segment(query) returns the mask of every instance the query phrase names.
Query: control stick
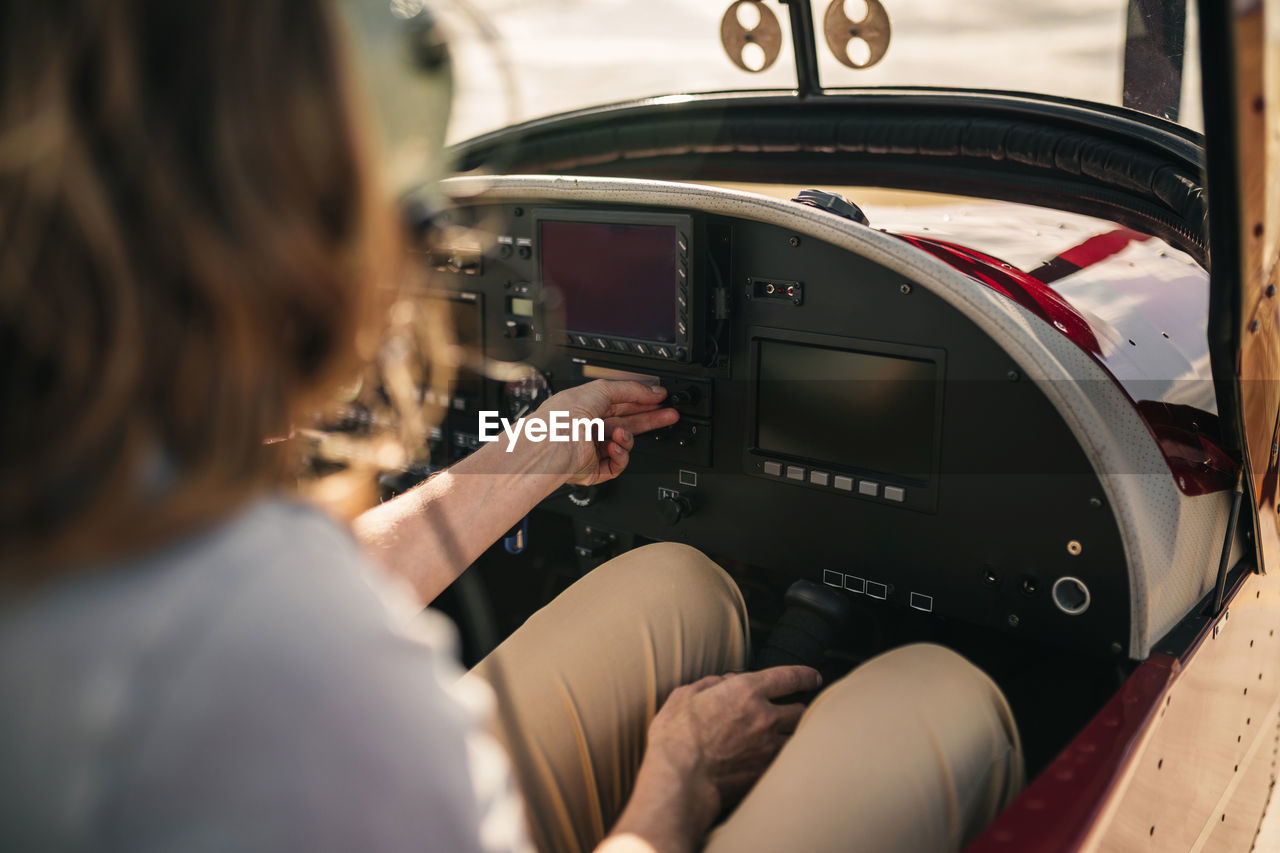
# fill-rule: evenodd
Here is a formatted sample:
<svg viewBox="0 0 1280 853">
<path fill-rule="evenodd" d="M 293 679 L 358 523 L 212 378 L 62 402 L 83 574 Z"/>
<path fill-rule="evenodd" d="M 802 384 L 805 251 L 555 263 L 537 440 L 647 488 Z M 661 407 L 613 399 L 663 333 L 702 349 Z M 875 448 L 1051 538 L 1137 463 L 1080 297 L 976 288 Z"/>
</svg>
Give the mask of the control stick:
<svg viewBox="0 0 1280 853">
<path fill-rule="evenodd" d="M 847 597 L 839 591 L 810 580 L 798 580 L 790 586 L 784 596 L 785 609 L 777 624 L 756 656 L 753 668 L 758 669 L 782 665 L 804 665 L 817 668 L 825 651 L 846 631 L 852 622 L 853 606 Z"/>
</svg>

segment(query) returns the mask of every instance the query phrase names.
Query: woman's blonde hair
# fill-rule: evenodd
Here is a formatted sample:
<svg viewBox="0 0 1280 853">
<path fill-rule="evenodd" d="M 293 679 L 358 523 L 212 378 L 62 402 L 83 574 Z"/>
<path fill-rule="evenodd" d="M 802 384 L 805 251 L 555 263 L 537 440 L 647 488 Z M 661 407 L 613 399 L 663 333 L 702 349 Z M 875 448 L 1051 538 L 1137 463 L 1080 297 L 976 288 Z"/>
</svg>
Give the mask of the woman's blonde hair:
<svg viewBox="0 0 1280 853">
<path fill-rule="evenodd" d="M 399 228 L 376 177 L 334 12 L 324 0 L 45 0 L 0 5 L 0 425 L 0 566 L 6 583 L 49 572 L 51 566 L 132 551 L 226 512 L 290 467 L 265 437 L 286 434 L 303 413 L 327 399 L 371 353 L 378 284 L 395 278 Z"/>
</svg>

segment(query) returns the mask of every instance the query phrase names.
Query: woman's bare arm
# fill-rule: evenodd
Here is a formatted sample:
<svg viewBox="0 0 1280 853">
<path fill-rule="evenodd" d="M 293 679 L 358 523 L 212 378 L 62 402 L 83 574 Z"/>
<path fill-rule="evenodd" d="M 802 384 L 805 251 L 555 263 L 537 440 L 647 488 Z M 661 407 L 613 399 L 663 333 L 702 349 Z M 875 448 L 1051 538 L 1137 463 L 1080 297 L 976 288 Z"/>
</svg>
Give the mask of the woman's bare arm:
<svg viewBox="0 0 1280 853">
<path fill-rule="evenodd" d="M 617 477 L 628 463 L 635 434 L 675 423 L 679 415 L 671 408 L 660 408 L 666 389 L 634 382 L 599 380 L 554 395 L 528 418 L 547 421 L 550 411 L 567 411 L 569 418 L 602 418 L 605 441 L 533 442 L 520 436 L 509 453 L 506 434 L 403 495 L 363 513 L 353 524 L 354 531 L 369 552 L 393 573 L 411 583 L 424 604 L 433 600 L 484 551 L 550 493 L 566 482 L 589 485 Z"/>
</svg>

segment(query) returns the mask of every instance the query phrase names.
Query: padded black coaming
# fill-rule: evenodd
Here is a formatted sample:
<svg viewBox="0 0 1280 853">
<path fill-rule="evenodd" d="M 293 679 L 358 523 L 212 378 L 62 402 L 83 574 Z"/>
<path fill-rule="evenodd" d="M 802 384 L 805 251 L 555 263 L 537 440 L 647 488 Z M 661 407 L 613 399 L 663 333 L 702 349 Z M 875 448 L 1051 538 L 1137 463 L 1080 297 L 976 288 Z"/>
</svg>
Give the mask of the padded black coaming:
<svg viewBox="0 0 1280 853">
<path fill-rule="evenodd" d="M 1142 150 L 1118 137 L 1087 134 L 1051 124 L 1008 118 L 909 114 L 837 116 L 830 110 L 807 115 L 797 112 L 756 115 L 731 112 L 675 118 L 650 115 L 641 121 L 618 121 L 589 126 L 577 125 L 561 134 L 550 128 L 521 135 L 518 145 L 501 150 L 494 164 L 509 172 L 555 173 L 591 170 L 615 162 L 692 155 L 709 159 L 721 154 L 816 155 L 840 158 L 886 156 L 897 158 L 899 170 L 903 158 L 954 165 L 1013 167 L 1023 172 L 1072 177 L 1083 182 L 1084 193 L 1090 186 L 1131 195 L 1166 212 L 1185 236 L 1202 249 L 1207 204 L 1198 171 Z"/>
</svg>

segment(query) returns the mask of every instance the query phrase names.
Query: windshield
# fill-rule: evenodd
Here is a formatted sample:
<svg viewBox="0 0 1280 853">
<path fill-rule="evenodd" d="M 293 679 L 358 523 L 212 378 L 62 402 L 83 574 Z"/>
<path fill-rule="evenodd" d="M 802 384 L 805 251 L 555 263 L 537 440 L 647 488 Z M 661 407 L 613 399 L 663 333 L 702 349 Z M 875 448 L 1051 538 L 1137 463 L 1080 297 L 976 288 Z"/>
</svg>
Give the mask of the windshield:
<svg viewBox="0 0 1280 853">
<path fill-rule="evenodd" d="M 875 0 L 810 0 L 819 77 L 822 88 L 931 86 L 1030 92 L 1133 107 L 1201 130 L 1195 11 L 1178 0 Z M 457 73 L 455 102 L 449 137 L 452 142 L 527 119 L 628 99 L 725 90 L 795 90 L 797 80 L 788 5 L 778 1 L 691 0 L 438 0 L 439 11 L 449 29 Z"/>
</svg>

